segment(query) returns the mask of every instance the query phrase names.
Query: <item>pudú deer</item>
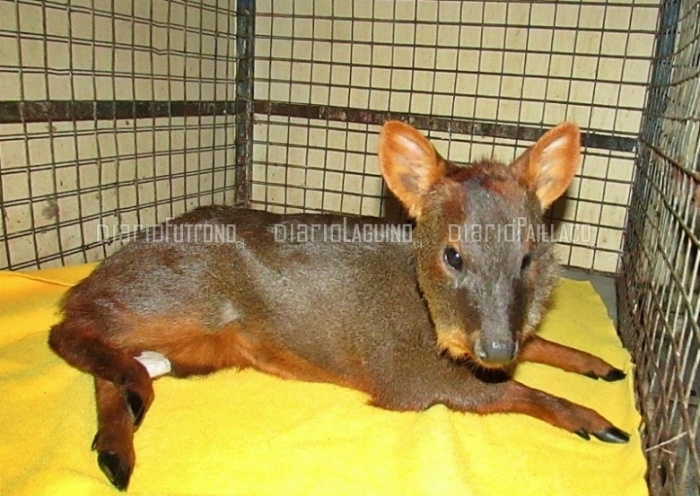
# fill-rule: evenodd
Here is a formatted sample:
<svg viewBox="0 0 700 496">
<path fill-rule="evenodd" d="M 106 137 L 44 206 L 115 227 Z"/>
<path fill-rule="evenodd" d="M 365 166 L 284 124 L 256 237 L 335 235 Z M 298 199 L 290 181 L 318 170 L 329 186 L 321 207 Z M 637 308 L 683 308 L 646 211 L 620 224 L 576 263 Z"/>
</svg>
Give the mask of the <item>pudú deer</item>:
<svg viewBox="0 0 700 496">
<path fill-rule="evenodd" d="M 461 168 L 442 158 L 427 138 L 407 124 L 390 120 L 382 127 L 378 156 L 385 181 L 416 223 L 407 236 L 376 236 L 380 220 L 320 214 L 277 215 L 260 211 L 214 206 L 197 209 L 141 235 L 103 262 L 92 274 L 69 291 L 62 304 L 63 320 L 50 330 L 49 345 L 71 365 L 94 376 L 99 427 L 93 442 L 100 468 L 115 487 L 126 490 L 136 461 L 132 438 L 154 398 L 153 378 L 140 357 L 154 355 L 169 363 L 169 374 L 180 377 L 209 373 L 229 367 L 250 367 L 287 379 L 330 382 L 365 392 L 374 406 L 395 411 L 422 410 L 441 403 L 454 410 L 482 414 L 511 412 L 530 415 L 589 440 L 590 435 L 606 442 L 628 442 L 629 435 L 592 410 L 509 379 L 514 366 L 521 361 L 533 361 L 608 381 L 621 380 L 625 373 L 593 355 L 542 339 L 534 334 L 559 275 L 552 242 L 539 235 L 543 211 L 567 189 L 580 162 L 580 136 L 576 124 L 563 123 L 549 131 L 509 166 L 488 159 Z M 204 239 L 207 230 L 235 227 L 235 239 Z M 356 237 L 357 231 L 376 235 Z"/>
</svg>

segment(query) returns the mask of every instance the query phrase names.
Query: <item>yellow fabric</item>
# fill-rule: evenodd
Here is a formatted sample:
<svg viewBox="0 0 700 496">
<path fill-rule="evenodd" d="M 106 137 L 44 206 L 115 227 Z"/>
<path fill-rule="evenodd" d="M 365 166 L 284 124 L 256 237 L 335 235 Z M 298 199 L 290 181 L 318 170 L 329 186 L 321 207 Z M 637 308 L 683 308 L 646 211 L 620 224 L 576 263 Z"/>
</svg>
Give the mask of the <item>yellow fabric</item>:
<svg viewBox="0 0 700 496">
<path fill-rule="evenodd" d="M 395 413 L 368 406 L 364 394 L 332 385 L 285 381 L 253 371 L 224 371 L 208 377 L 181 380 L 165 377 L 155 383 L 156 399 L 135 439 L 137 465 L 128 492 L 133 495 L 437 495 L 637 496 L 647 494 L 644 478 L 645 464 L 637 431 L 640 418 L 634 407 L 631 379 L 610 384 L 535 364 L 521 364 L 516 378 L 528 384 L 592 407 L 633 435 L 629 444 L 617 445 L 585 440 L 531 418 L 516 414 L 481 416 L 452 412 L 440 405 L 419 413 Z M 96 428 L 91 378 L 69 367 L 46 347 L 47 329 L 58 319 L 56 303 L 67 288 L 88 274 L 93 266 L 85 266 L 28 273 L 0 272 L 0 495 L 102 495 L 117 494 L 98 468 L 90 445 Z M 589 284 L 563 280 L 542 329 L 542 336 L 593 352 L 632 374 L 630 356 L 621 346 L 600 299 Z"/>
</svg>

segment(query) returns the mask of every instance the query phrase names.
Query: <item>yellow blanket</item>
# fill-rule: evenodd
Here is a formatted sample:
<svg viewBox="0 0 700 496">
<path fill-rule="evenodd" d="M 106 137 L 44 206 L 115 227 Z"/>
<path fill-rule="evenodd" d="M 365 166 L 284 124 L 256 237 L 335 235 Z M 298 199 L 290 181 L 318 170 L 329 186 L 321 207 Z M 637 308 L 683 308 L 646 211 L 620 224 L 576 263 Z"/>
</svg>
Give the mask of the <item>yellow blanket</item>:
<svg viewBox="0 0 700 496">
<path fill-rule="evenodd" d="M 419 413 L 398 413 L 385 411 L 366 405 L 364 394 L 332 385 L 285 381 L 253 371 L 224 371 L 208 377 L 181 380 L 165 377 L 155 382 L 156 399 L 136 437 L 137 465 L 128 491 L 131 495 L 354 495 L 439 495 L 635 496 L 647 494 L 644 478 L 645 465 L 637 429 L 641 419 L 634 408 L 630 356 L 621 346 L 600 299 L 589 284 L 563 280 L 540 332 L 545 337 L 593 352 L 628 372 L 628 380 L 610 384 L 539 365 L 527 364 L 519 366 L 518 380 L 596 409 L 622 429 L 633 433 L 630 444 L 620 445 L 586 440 L 520 414 L 479 416 L 453 412 L 440 405 Z M 91 378 L 69 367 L 47 348 L 47 329 L 58 319 L 56 303 L 67 288 L 91 272 L 93 265 L 26 273 L 0 272 L 0 495 L 98 495 L 117 494 L 100 471 L 90 446 L 96 426 Z"/>
</svg>

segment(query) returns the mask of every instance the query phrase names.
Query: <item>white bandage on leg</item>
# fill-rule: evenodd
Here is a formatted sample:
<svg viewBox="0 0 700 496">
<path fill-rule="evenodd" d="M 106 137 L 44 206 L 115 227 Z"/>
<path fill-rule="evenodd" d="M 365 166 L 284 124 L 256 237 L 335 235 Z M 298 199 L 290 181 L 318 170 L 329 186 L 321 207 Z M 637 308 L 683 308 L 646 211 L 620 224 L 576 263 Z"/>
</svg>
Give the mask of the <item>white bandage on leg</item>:
<svg viewBox="0 0 700 496">
<path fill-rule="evenodd" d="M 169 373 L 171 370 L 171 364 L 167 357 L 159 353 L 151 351 L 145 351 L 141 353 L 141 355 L 134 358 L 138 361 L 146 368 L 151 378 L 154 378 Z"/>
</svg>

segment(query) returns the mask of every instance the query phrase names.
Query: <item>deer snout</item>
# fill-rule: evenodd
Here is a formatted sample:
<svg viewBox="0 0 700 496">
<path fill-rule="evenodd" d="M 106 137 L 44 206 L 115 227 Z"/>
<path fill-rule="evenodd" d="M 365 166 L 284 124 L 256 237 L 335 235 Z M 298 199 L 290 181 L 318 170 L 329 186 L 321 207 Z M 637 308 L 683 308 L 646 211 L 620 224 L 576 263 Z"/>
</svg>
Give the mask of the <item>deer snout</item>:
<svg viewBox="0 0 700 496">
<path fill-rule="evenodd" d="M 486 339 L 478 338 L 474 345 L 474 351 L 478 359 L 486 365 L 495 367 L 507 365 L 514 359 L 517 349 L 517 345 L 515 341 L 510 339 Z"/>
</svg>

